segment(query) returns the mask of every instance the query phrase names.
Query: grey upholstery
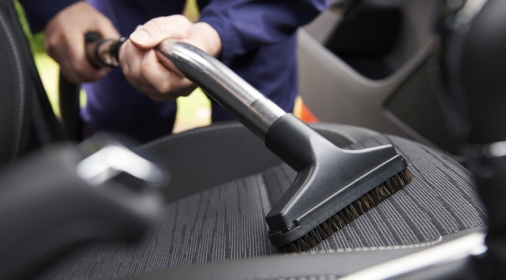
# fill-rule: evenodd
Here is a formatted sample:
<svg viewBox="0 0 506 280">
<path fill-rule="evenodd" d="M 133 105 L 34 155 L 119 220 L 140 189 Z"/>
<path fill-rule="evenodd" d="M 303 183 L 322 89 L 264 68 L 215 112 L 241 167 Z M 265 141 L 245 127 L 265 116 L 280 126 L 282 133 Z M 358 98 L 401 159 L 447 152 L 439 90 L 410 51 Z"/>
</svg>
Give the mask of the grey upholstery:
<svg viewBox="0 0 506 280">
<path fill-rule="evenodd" d="M 371 264 L 394 258 L 424 248 L 438 244 L 468 231 L 479 230 L 484 226 L 486 215 L 474 189 L 470 175 L 464 168 L 450 158 L 430 148 L 398 137 L 381 135 L 368 130 L 346 126 L 321 124 L 314 127 L 337 145 L 355 149 L 391 143 L 405 156 L 415 177 L 408 186 L 331 237 L 307 254 L 278 255 L 267 239 L 264 216 L 294 178 L 295 172 L 274 158 L 251 133 L 238 124 L 224 124 L 196 130 L 162 139 L 146 146 L 165 157 L 174 175 L 173 183 L 167 193 L 168 203 L 160 215 L 158 226 L 138 244 L 130 245 L 111 242 L 90 245 L 64 259 L 39 275 L 37 279 L 112 279 L 132 276 L 136 279 L 163 279 L 200 278 L 204 275 L 211 279 L 271 279 L 315 277 L 331 279 Z M 250 265 L 261 270 L 246 269 Z M 296 269 L 290 268 L 299 263 Z"/>
<path fill-rule="evenodd" d="M 240 124 L 234 122 L 212 126 L 160 139 L 144 146 L 152 151 L 166 161 L 171 175 L 171 188 L 166 190 L 166 196 L 169 201 L 173 201 L 190 194 L 249 175 L 255 174 L 281 163 L 281 161 L 269 151 L 264 148 L 264 144 L 255 137 Z M 320 129 L 322 134 L 330 139 L 339 146 L 345 146 L 353 143 L 360 139 L 375 134 L 372 130 L 349 126 L 339 125 Z"/>
<path fill-rule="evenodd" d="M 367 250 L 329 251 L 321 253 L 274 255 L 258 258 L 239 259 L 180 267 L 127 277 L 125 280 L 159 280 L 176 279 L 180 280 L 207 279 L 234 280 L 259 279 L 273 279 L 280 280 L 285 279 L 308 280 L 333 280 L 345 275 L 391 260 L 426 249 L 426 246 L 406 246 L 401 248 L 387 248 L 376 250 Z M 440 245 L 481 229 L 475 228 L 457 233 L 443 236 Z M 413 279 L 431 279 L 430 277 L 410 278 Z"/>
</svg>

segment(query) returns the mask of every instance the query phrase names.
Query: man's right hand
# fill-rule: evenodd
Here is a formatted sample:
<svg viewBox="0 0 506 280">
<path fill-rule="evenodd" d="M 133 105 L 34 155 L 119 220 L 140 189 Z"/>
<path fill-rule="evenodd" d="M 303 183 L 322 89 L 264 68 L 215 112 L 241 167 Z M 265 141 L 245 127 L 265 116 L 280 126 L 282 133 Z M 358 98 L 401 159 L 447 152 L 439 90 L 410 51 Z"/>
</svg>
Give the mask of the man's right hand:
<svg viewBox="0 0 506 280">
<path fill-rule="evenodd" d="M 110 71 L 110 67 L 96 68 L 89 63 L 86 57 L 85 50 L 85 34 L 91 32 L 96 32 L 102 35 L 103 38 L 119 38 L 120 36 L 118 32 L 108 18 L 84 1 L 80 1 L 67 7 L 54 16 L 48 23 L 45 28 L 45 49 L 49 56 L 59 63 L 62 73 L 67 80 L 74 83 L 89 82 L 97 80 L 103 77 Z"/>
</svg>

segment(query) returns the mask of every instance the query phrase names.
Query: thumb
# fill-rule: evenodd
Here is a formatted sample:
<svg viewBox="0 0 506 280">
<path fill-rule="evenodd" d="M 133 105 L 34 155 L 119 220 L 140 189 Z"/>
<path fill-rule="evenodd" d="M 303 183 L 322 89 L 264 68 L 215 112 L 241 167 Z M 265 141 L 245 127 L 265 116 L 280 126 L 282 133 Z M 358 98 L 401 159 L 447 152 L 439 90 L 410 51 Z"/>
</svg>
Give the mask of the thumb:
<svg viewBox="0 0 506 280">
<path fill-rule="evenodd" d="M 138 47 L 145 49 L 150 49 L 156 46 L 165 39 L 170 38 L 182 39 L 188 37 L 193 24 L 186 17 L 178 15 L 156 18 L 149 21 L 145 24 L 138 27 L 130 36 L 132 43 Z"/>
<path fill-rule="evenodd" d="M 136 45 L 139 47 L 144 48 L 151 48 L 155 46 L 161 40 L 157 38 L 156 33 L 154 38 L 149 31 L 142 27 L 138 27 L 130 36 L 130 40 Z"/>
</svg>

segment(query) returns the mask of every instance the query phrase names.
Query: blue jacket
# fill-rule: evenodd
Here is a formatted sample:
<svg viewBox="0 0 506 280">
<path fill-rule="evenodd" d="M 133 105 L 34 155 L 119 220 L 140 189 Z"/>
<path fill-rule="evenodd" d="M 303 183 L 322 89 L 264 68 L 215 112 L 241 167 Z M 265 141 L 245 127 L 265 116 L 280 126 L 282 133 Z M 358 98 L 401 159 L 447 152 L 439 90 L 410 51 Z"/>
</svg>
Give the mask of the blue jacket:
<svg viewBox="0 0 506 280">
<path fill-rule="evenodd" d="M 308 23 L 327 7 L 329 0 L 197 0 L 201 13 L 199 21 L 208 23 L 217 30 L 222 41 L 222 51 L 219 59 L 261 92 L 287 111 L 292 111 L 297 90 L 296 37 L 295 31 L 298 27 Z M 171 132 L 175 116 L 176 102 L 157 103 L 152 101 L 129 85 L 118 68 L 99 81 L 84 85 L 88 97 L 87 106 L 82 112 L 82 117 L 85 122 L 85 134 L 89 135 L 99 129 L 116 130 L 127 134 L 142 141 L 147 141 Z M 110 18 L 123 37 L 133 33 L 136 26 L 156 17 L 182 13 L 186 0 L 87 0 L 96 8 Z M 20 0 L 24 7 L 33 32 L 42 30 L 46 24 L 57 12 L 76 1 L 72 0 Z M 223 109 L 213 103 L 213 121 L 232 118 Z"/>
</svg>

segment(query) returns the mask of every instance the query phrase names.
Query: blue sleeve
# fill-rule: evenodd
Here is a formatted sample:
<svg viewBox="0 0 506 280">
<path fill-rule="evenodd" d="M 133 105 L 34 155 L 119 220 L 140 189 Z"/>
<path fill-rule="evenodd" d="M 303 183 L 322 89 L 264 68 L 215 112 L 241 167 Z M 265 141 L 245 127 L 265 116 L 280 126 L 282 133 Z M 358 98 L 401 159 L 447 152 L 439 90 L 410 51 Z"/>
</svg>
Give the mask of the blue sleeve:
<svg viewBox="0 0 506 280">
<path fill-rule="evenodd" d="M 233 60 L 238 57 L 253 50 L 261 45 L 278 43 L 291 36 L 295 32 L 297 28 L 308 23 L 313 19 L 329 5 L 330 0 L 216 0 L 212 1 L 200 0 L 199 3 L 209 2 L 201 11 L 201 15 L 199 21 L 208 23 L 216 29 L 222 41 L 222 51 L 220 59 L 225 65 L 230 65 Z"/>
<path fill-rule="evenodd" d="M 60 11 L 66 7 L 78 1 L 79 0 L 46 0 L 48 1 L 40 0 L 18 0 L 22 4 L 29 22 L 31 31 L 34 33 L 36 33 L 44 29 L 49 20 L 54 16 Z"/>
</svg>

